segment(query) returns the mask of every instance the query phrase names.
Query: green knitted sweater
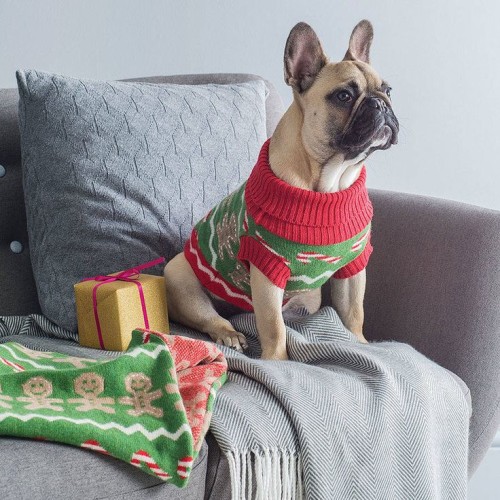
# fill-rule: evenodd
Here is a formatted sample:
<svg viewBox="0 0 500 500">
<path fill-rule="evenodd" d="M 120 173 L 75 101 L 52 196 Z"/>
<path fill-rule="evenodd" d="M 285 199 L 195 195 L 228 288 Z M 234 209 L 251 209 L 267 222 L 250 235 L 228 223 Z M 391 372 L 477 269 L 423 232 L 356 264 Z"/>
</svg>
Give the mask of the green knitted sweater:
<svg viewBox="0 0 500 500">
<path fill-rule="evenodd" d="M 320 287 L 332 276 L 339 279 L 351 277 L 366 267 L 371 251 L 370 236 L 372 209 L 366 187 L 366 171 L 364 167 L 359 177 L 348 189 L 333 193 L 320 193 L 294 187 L 275 176 L 269 165 L 268 159 L 269 139 L 263 146 L 257 162 L 247 182 L 212 209 L 195 227 L 185 247 L 185 255 L 201 283 L 215 295 L 246 310 L 252 310 L 249 270 L 251 263 L 261 270 L 273 283 L 285 290 L 285 302 L 292 294 Z"/>
</svg>

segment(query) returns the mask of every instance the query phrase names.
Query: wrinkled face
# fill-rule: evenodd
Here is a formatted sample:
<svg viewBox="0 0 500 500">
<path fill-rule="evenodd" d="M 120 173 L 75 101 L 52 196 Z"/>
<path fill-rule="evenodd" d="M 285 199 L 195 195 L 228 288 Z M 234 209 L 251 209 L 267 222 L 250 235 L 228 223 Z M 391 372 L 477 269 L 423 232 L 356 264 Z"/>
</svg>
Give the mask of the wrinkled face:
<svg viewBox="0 0 500 500">
<path fill-rule="evenodd" d="M 360 157 L 360 161 L 377 149 L 386 149 L 397 142 L 399 126 L 398 121 L 392 109 L 389 84 L 379 77 L 370 65 L 360 61 L 342 61 L 336 64 L 330 63 L 325 65 L 319 73 L 311 87 L 305 92 L 296 97 L 303 111 L 304 117 L 302 134 L 304 145 L 311 156 L 321 161 L 338 152 L 345 153 L 345 160 Z"/>
<path fill-rule="evenodd" d="M 342 161 L 351 160 L 361 161 L 377 149 L 386 149 L 397 142 L 399 126 L 391 105 L 389 84 L 380 78 L 370 64 L 369 54 L 373 36 L 373 27 L 369 21 L 363 19 L 354 28 L 349 41 L 348 49 L 343 60 L 337 63 L 330 63 L 314 30 L 307 24 L 302 22 L 293 27 L 286 42 L 284 57 L 284 70 L 285 82 L 293 88 L 294 101 L 302 111 L 302 141 L 307 154 L 320 164 L 324 164 L 334 157 Z"/>
</svg>

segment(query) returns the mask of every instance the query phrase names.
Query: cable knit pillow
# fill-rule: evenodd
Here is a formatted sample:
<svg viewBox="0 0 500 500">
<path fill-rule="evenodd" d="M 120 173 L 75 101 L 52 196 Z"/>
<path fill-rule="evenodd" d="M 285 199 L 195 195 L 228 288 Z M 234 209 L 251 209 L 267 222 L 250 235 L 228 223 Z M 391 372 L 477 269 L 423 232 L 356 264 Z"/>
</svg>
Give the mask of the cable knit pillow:
<svg viewBox="0 0 500 500">
<path fill-rule="evenodd" d="M 266 138 L 265 117 L 265 84 L 261 81 L 227 85 L 186 85 L 88 81 L 29 70 L 17 72 L 20 101 L 19 107 L 24 187 L 31 259 L 41 307 L 46 316 L 61 327 L 75 331 L 77 327 L 72 285 L 85 277 L 122 270 L 160 256 L 171 258 L 180 251 L 193 225 L 215 204 L 245 180 L 256 160 L 260 147 Z M 156 267 L 148 271 L 159 275 L 163 269 Z"/>
</svg>

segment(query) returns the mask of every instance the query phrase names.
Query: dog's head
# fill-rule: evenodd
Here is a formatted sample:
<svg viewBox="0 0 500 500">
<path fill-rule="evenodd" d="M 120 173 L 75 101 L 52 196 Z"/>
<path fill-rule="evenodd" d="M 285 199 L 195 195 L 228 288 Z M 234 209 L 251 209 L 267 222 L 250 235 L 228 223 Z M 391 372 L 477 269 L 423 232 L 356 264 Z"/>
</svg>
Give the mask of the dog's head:
<svg viewBox="0 0 500 500">
<path fill-rule="evenodd" d="M 386 149 L 397 142 L 399 126 L 398 121 L 392 109 L 389 84 L 380 77 L 370 64 L 369 57 L 370 46 L 373 38 L 373 28 L 369 21 L 363 20 L 354 29 L 350 38 L 348 50 L 343 60 L 337 63 L 330 63 L 314 30 L 307 23 L 298 23 L 291 31 L 286 44 L 284 58 L 285 82 L 293 88 L 295 100 L 303 113 L 302 136 L 305 149 L 310 156 L 320 163 L 324 163 L 335 154 L 342 153 L 345 160 L 359 158 L 360 161 L 377 149 Z"/>
</svg>

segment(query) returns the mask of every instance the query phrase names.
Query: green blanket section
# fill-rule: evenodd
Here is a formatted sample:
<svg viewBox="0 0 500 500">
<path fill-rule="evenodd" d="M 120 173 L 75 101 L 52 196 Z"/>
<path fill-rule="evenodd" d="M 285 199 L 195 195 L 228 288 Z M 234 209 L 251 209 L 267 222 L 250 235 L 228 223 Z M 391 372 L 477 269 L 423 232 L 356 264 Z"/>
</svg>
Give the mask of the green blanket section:
<svg viewBox="0 0 500 500">
<path fill-rule="evenodd" d="M 168 348 L 161 338 L 152 334 L 144 344 L 142 331 L 134 331 L 129 349 L 117 358 L 106 360 L 94 360 L 51 353 L 33 351 L 11 341 L 0 346 L 0 434 L 61 442 L 111 455 L 138 467 L 148 473 L 181 487 L 187 482 L 193 461 L 196 457 L 191 429 L 178 388 L 174 362 Z M 207 410 L 211 409 L 216 389 L 226 380 L 224 375 L 214 383 L 207 402 Z"/>
</svg>

